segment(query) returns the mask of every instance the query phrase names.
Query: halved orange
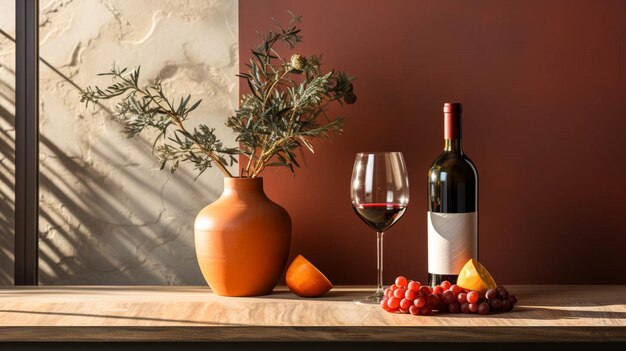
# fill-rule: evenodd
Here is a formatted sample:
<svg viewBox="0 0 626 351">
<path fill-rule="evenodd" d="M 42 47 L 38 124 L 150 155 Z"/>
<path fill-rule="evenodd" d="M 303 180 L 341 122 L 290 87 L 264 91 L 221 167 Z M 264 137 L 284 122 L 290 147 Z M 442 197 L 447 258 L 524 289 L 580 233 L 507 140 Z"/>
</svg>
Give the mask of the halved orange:
<svg viewBox="0 0 626 351">
<path fill-rule="evenodd" d="M 457 285 L 465 289 L 478 291 L 477 292 L 482 295 L 489 289 L 495 289 L 497 286 L 495 280 L 488 271 L 481 263 L 474 259 L 470 259 L 463 267 L 458 276 Z"/>
<path fill-rule="evenodd" d="M 292 262 L 286 272 L 286 283 L 289 289 L 295 294 L 302 297 L 317 297 L 322 295 L 329 291 L 333 287 L 331 283 L 314 265 L 301 255 L 298 255 Z"/>
</svg>

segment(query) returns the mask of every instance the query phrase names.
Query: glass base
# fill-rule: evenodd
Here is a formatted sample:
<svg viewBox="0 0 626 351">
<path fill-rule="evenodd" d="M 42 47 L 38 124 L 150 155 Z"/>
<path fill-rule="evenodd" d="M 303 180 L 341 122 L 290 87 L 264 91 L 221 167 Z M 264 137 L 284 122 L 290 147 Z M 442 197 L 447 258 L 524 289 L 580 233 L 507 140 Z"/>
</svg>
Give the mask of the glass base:
<svg viewBox="0 0 626 351">
<path fill-rule="evenodd" d="M 354 300 L 355 303 L 365 305 L 369 305 L 380 304 L 384 297 L 384 292 L 382 291 L 378 291 L 380 292 L 377 292 L 372 295 L 362 298 L 363 299 Z"/>
</svg>

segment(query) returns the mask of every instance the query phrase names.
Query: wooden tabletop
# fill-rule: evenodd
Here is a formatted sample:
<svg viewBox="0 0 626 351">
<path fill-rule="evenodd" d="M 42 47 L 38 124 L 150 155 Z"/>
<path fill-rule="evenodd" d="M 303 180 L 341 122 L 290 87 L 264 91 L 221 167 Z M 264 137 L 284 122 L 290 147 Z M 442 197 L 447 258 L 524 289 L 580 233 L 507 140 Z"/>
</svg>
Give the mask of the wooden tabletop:
<svg viewBox="0 0 626 351">
<path fill-rule="evenodd" d="M 86 286 L 68 287 L 8 287 L 0 289 L 0 340 L 7 341 L 324 341 L 566 341 L 626 341 L 626 286 L 507 286 L 508 290 L 518 296 L 519 302 L 512 312 L 485 316 L 456 314 L 428 316 L 415 316 L 386 313 L 377 306 L 358 305 L 351 301 L 372 291 L 361 288 L 335 288 L 323 298 L 302 299 L 281 288 L 271 295 L 251 298 L 231 298 L 215 296 L 205 287 Z"/>
</svg>

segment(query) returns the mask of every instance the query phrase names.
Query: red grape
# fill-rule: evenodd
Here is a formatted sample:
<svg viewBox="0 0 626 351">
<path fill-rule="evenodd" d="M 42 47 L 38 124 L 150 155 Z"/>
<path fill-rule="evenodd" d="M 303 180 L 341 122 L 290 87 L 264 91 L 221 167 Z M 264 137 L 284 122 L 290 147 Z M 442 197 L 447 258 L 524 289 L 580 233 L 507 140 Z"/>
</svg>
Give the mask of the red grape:
<svg viewBox="0 0 626 351">
<path fill-rule="evenodd" d="M 428 315 L 432 314 L 432 309 L 430 307 L 426 306 L 420 308 L 420 315 Z"/>
<path fill-rule="evenodd" d="M 442 298 L 443 302 L 444 302 L 447 304 L 451 304 L 457 301 L 457 297 L 454 293 L 454 292 L 448 290 L 444 292 L 443 291 Z"/>
<path fill-rule="evenodd" d="M 453 313 L 460 313 L 461 309 L 460 305 L 458 302 L 454 302 L 448 305 L 448 312 Z"/>
<path fill-rule="evenodd" d="M 412 301 L 413 300 L 415 299 L 417 294 L 416 293 L 414 290 L 407 289 L 405 293 L 405 298 Z"/>
<path fill-rule="evenodd" d="M 461 304 L 467 302 L 466 295 L 467 297 L 467 294 L 463 292 L 457 295 L 457 302 Z"/>
<path fill-rule="evenodd" d="M 512 309 L 512 305 L 510 303 L 508 299 L 504 300 L 501 300 L 501 311 L 506 312 Z"/>
<path fill-rule="evenodd" d="M 404 298 L 405 293 L 404 290 L 405 289 L 399 288 L 393 291 L 393 297 L 400 299 Z"/>
<path fill-rule="evenodd" d="M 392 292 L 391 288 L 386 288 L 384 292 L 384 296 L 388 298 L 389 297 L 393 296 L 393 290 Z"/>
<path fill-rule="evenodd" d="M 474 303 L 469 303 L 469 309 L 472 313 L 476 313 L 478 310 L 478 304 Z"/>
<path fill-rule="evenodd" d="M 420 282 L 412 281 L 408 283 L 408 289 L 413 291 L 418 292 L 421 286 Z"/>
<path fill-rule="evenodd" d="M 439 295 L 441 295 L 443 293 L 444 289 L 439 285 L 438 285 L 434 287 L 433 286 L 432 294 Z"/>
<path fill-rule="evenodd" d="M 407 279 L 403 276 L 398 276 L 395 281 L 395 283 L 397 286 L 406 288 L 408 284 L 408 283 Z"/>
<path fill-rule="evenodd" d="M 451 283 L 449 281 L 446 280 L 444 281 L 439 285 L 445 290 L 447 290 L 451 287 Z"/>
<path fill-rule="evenodd" d="M 479 314 L 483 315 L 487 315 L 489 312 L 489 304 L 485 302 L 483 302 L 479 304 L 477 310 Z"/>
<path fill-rule="evenodd" d="M 424 307 L 426 305 L 426 301 L 425 298 L 420 296 L 421 297 L 417 297 L 414 301 L 414 305 L 419 308 Z"/>
<path fill-rule="evenodd" d="M 383 298 L 385 299 L 381 300 L 380 304 L 383 309 L 387 311 L 389 310 L 388 306 L 387 302 L 388 304 L 388 300 L 387 298 Z"/>
<path fill-rule="evenodd" d="M 389 308 L 393 311 L 397 310 L 400 306 L 400 301 L 399 299 L 394 297 L 390 297 L 387 302 Z"/>
<path fill-rule="evenodd" d="M 494 289 L 490 289 L 486 291 L 486 298 L 490 300 L 495 299 L 497 298 L 498 294 L 498 292 Z"/>
<path fill-rule="evenodd" d="M 459 293 L 463 292 L 463 288 L 459 287 L 459 286 L 455 284 L 450 286 L 449 290 L 453 291 L 454 293 L 458 295 Z"/>
<path fill-rule="evenodd" d="M 420 308 L 414 305 L 413 305 L 409 307 L 409 310 L 410 314 L 414 315 L 418 315 L 419 313 Z"/>
<path fill-rule="evenodd" d="M 403 314 L 408 314 L 409 312 L 408 308 L 407 310 L 400 308 L 398 311 Z"/>
<path fill-rule="evenodd" d="M 412 303 L 412 300 L 411 300 L 404 298 L 400 301 L 400 309 L 409 311 L 408 310 Z"/>
<path fill-rule="evenodd" d="M 428 297 L 432 292 L 430 287 L 426 286 L 421 286 L 419 290 L 419 293 L 424 297 Z"/>
<path fill-rule="evenodd" d="M 467 301 L 471 304 L 474 304 L 478 302 L 479 296 L 478 292 L 474 291 L 470 291 L 467 295 L 466 297 Z"/>
<path fill-rule="evenodd" d="M 393 291 L 397 289 L 398 287 L 397 285 L 393 284 L 389 287 L 392 291 Z"/>
<path fill-rule="evenodd" d="M 501 288 L 503 289 L 499 292 L 498 297 L 503 300 L 506 299 L 508 299 L 509 295 L 508 291 L 504 288 Z"/>
<path fill-rule="evenodd" d="M 516 303 L 518 302 L 516 301 L 518 301 L 516 296 L 514 295 L 510 295 L 508 299 L 511 304 L 512 305 Z"/>
<path fill-rule="evenodd" d="M 428 297 L 427 304 L 431 309 L 435 309 L 438 307 L 439 303 L 439 297 L 436 295 L 429 295 Z"/>
<path fill-rule="evenodd" d="M 461 312 L 465 313 L 469 313 L 471 312 L 469 307 L 469 303 L 466 302 L 461 304 Z"/>
<path fill-rule="evenodd" d="M 495 310 L 500 310 L 502 306 L 502 301 L 498 299 L 493 299 L 489 300 L 490 309 Z"/>
<path fill-rule="evenodd" d="M 474 303 L 478 302 L 479 295 L 478 294 L 476 291 L 472 290 L 473 291 L 468 292 L 466 297 L 465 297 L 469 303 Z"/>
</svg>

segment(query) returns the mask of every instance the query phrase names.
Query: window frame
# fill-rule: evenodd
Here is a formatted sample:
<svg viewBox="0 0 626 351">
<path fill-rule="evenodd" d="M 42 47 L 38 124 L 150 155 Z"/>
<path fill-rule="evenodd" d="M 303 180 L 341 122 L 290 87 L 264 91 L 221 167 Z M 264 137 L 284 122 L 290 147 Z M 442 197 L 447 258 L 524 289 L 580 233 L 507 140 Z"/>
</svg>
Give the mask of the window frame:
<svg viewBox="0 0 626 351">
<path fill-rule="evenodd" d="M 39 0 L 15 0 L 16 31 L 15 110 L 15 236 L 14 259 L 14 285 L 38 285 L 38 276 L 39 202 L 39 58 Z"/>
</svg>

